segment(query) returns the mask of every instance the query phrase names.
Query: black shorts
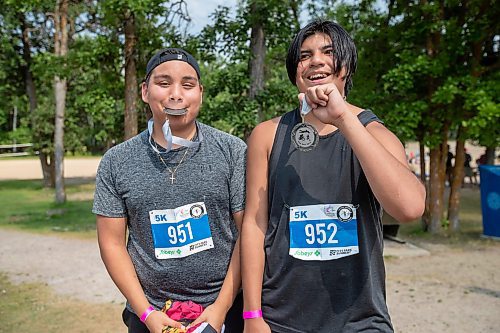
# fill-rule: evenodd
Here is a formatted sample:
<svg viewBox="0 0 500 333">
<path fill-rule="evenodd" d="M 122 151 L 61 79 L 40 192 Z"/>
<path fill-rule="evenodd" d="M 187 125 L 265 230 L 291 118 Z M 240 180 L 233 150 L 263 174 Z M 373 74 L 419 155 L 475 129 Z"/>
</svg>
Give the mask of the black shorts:
<svg viewBox="0 0 500 333">
<path fill-rule="evenodd" d="M 224 324 L 225 324 L 225 333 L 242 333 L 244 325 L 242 317 L 243 307 L 243 300 L 242 293 L 239 293 L 236 297 L 232 307 L 228 310 Z M 140 321 L 139 317 L 132 312 L 125 308 L 122 314 L 123 321 L 128 328 L 128 333 L 150 333 L 146 325 Z"/>
</svg>

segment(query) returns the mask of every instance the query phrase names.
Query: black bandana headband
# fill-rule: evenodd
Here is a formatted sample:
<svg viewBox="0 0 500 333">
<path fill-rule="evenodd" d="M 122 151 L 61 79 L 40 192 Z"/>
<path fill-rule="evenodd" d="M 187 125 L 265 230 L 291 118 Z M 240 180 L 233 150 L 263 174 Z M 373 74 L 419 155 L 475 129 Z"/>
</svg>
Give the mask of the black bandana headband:
<svg viewBox="0 0 500 333">
<path fill-rule="evenodd" d="M 166 48 L 156 53 L 147 63 L 145 81 L 147 81 L 152 72 L 156 67 L 165 62 L 175 60 L 179 61 L 183 61 L 187 63 L 193 67 L 196 72 L 199 80 L 201 76 L 200 73 L 200 69 L 198 64 L 194 57 L 190 54 L 182 49 L 178 48 Z"/>
</svg>

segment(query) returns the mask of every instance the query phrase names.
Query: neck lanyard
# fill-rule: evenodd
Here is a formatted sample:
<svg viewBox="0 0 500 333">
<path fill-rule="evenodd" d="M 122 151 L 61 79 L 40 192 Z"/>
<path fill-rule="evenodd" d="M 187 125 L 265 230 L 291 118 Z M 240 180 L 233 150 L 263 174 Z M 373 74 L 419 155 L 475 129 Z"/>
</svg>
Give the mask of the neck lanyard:
<svg viewBox="0 0 500 333">
<path fill-rule="evenodd" d="M 169 152 L 172 148 L 173 144 L 174 144 L 188 148 L 194 148 L 198 146 L 203 139 L 202 133 L 198 129 L 198 127 L 196 123 L 197 131 L 197 141 L 191 141 L 177 136 L 173 136 L 169 124 L 168 118 L 162 126 L 162 133 L 167 143 L 167 147 L 165 147 L 166 151 L 164 152 Z M 152 148 L 156 153 L 160 154 L 160 151 L 152 143 L 153 127 L 154 123 L 152 118 L 148 121 L 149 143 Z"/>
</svg>

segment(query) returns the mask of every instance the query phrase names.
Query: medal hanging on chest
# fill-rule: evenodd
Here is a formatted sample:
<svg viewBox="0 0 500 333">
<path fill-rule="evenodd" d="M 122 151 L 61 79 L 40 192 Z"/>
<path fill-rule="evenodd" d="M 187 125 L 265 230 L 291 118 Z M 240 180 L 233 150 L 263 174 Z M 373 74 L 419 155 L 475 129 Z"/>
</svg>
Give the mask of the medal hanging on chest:
<svg viewBox="0 0 500 333">
<path fill-rule="evenodd" d="M 318 143 L 319 139 L 319 135 L 317 131 L 313 125 L 305 122 L 305 115 L 311 111 L 311 109 L 307 103 L 305 97 L 302 102 L 302 107 L 300 113 L 301 119 L 302 117 L 302 122 L 295 125 L 291 133 L 291 139 L 295 147 L 301 151 L 308 151 L 314 149 Z"/>
</svg>

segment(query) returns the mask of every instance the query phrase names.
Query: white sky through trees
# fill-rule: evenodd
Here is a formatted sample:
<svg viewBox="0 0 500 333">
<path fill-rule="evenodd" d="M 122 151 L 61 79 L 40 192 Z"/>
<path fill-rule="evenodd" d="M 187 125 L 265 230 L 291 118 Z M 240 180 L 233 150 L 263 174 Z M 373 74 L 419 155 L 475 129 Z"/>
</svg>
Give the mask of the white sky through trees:
<svg viewBox="0 0 500 333">
<path fill-rule="evenodd" d="M 188 33 L 196 35 L 208 24 L 212 22 L 212 20 L 209 16 L 215 11 L 218 6 L 228 6 L 231 10 L 232 15 L 235 15 L 238 0 L 185 0 L 189 14 L 192 20 L 190 24 L 188 29 Z M 306 12 L 306 10 L 301 11 L 300 20 L 302 26 L 309 21 L 309 16 Z"/>
<path fill-rule="evenodd" d="M 234 15 L 237 4 L 237 0 L 186 0 L 188 12 L 192 20 L 188 29 L 189 34 L 197 34 L 208 24 L 213 20 L 209 17 L 215 10 L 219 5 L 227 6 L 231 8 Z"/>
</svg>

